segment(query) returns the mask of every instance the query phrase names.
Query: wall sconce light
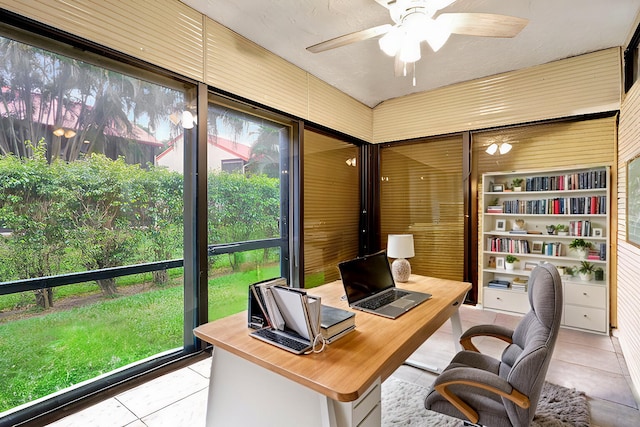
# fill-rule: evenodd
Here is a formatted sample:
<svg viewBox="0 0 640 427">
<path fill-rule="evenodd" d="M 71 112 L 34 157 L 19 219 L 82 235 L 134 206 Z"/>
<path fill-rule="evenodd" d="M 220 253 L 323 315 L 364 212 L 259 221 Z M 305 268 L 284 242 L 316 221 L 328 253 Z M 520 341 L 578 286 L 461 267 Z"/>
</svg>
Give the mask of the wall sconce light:
<svg viewBox="0 0 640 427">
<path fill-rule="evenodd" d="M 512 145 L 508 143 L 504 142 L 506 143 L 496 144 L 498 143 L 493 143 L 487 147 L 486 152 L 490 155 L 494 155 L 498 152 L 501 156 L 507 153 L 512 149 Z"/>
<path fill-rule="evenodd" d="M 346 160 L 346 164 L 349 166 L 357 167 L 356 166 L 356 158 L 354 157 L 355 158 L 350 158 Z"/>
</svg>

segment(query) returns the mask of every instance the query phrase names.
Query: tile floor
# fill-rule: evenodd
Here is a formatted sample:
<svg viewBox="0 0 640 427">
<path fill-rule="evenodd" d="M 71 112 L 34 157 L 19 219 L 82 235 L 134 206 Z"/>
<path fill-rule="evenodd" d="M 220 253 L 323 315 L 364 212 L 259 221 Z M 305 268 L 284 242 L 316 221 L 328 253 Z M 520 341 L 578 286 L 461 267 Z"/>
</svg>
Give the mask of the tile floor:
<svg viewBox="0 0 640 427">
<path fill-rule="evenodd" d="M 607 427 L 640 425 L 640 412 L 631 390 L 629 374 L 615 337 L 609 337 L 562 329 L 546 379 L 556 384 L 584 391 L 588 397 L 593 426 Z M 48 426 L 57 427 L 83 426 L 104 427 L 124 426 L 133 427 L 187 426 L 194 427 L 204 426 L 210 358 L 145 383 L 53 423 Z M 448 322 L 418 349 L 411 359 L 441 369 L 445 367 L 454 354 L 450 323 Z M 465 305 L 461 310 L 461 315 L 463 330 L 474 324 L 495 323 L 512 327 L 519 321 L 518 317 L 479 310 Z M 420 384 L 428 387 L 434 379 L 434 375 L 403 364 L 394 374 L 395 377 Z M 487 339 L 477 345 L 481 351 L 499 356 L 502 347 Z"/>
</svg>

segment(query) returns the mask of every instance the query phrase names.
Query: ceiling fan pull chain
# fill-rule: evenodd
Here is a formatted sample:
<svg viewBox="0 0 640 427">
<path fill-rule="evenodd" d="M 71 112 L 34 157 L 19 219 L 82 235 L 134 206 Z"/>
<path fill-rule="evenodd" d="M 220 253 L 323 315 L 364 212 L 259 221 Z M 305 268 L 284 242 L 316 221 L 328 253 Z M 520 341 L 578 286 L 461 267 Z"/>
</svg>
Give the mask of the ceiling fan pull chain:
<svg viewBox="0 0 640 427">
<path fill-rule="evenodd" d="M 416 84 L 416 77 L 415 73 L 416 69 L 415 63 L 413 63 L 413 85 L 415 88 Z"/>
</svg>

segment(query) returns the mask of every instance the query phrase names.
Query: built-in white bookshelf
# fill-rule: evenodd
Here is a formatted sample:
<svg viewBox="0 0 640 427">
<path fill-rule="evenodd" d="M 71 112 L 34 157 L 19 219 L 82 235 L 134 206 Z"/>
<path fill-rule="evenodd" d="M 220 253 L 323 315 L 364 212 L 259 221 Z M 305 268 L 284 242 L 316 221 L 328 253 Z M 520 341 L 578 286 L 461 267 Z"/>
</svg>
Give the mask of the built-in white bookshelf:
<svg viewBox="0 0 640 427">
<path fill-rule="evenodd" d="M 487 173 L 483 175 L 481 238 L 481 255 L 479 259 L 479 280 L 481 287 L 481 301 L 484 308 L 507 312 L 524 313 L 530 310 L 527 295 L 528 278 L 533 268 L 543 262 L 553 263 L 559 270 L 563 281 L 564 304 L 562 324 L 567 327 L 605 334 L 609 333 L 610 184 L 610 167 L 603 166 L 571 169 Z M 576 239 L 591 243 L 591 249 L 583 254 L 571 245 Z M 595 269 L 590 279 L 577 273 L 585 261 Z M 512 265 L 507 262 L 511 256 L 519 260 Z"/>
</svg>

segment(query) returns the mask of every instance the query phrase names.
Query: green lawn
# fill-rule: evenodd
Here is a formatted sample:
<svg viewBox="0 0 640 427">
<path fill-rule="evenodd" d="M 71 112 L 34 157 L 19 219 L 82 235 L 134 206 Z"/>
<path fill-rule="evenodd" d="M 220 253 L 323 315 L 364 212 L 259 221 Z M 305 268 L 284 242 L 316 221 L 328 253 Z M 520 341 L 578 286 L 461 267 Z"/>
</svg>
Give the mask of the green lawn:
<svg viewBox="0 0 640 427">
<path fill-rule="evenodd" d="M 63 311 L 0 324 L 0 412 L 33 400 L 123 366 L 173 348 L 182 347 L 183 319 L 183 286 L 172 286 L 134 295 L 102 300 L 96 303 Z M 246 309 L 248 284 L 280 275 L 278 266 L 230 274 L 209 280 L 209 319 L 214 320 Z"/>
</svg>

